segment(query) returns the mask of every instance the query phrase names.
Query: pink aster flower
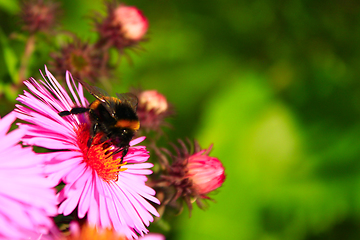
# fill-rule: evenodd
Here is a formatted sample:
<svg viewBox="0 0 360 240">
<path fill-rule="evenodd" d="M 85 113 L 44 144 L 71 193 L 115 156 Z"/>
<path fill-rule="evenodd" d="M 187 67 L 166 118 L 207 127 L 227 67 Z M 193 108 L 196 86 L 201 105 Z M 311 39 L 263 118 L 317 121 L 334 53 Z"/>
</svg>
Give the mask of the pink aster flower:
<svg viewBox="0 0 360 240">
<path fill-rule="evenodd" d="M 25 91 L 17 100 L 24 105 L 17 105 L 18 117 L 30 124 L 20 124 L 20 129 L 26 129 L 27 134 L 23 140 L 26 144 L 57 150 L 56 152 L 46 153 L 51 157 L 45 168 L 50 177 L 55 183 L 64 182 L 65 186 L 58 196 L 60 204 L 58 213 L 68 215 L 78 207 L 78 217 L 83 218 L 87 215 L 88 224 L 99 228 L 112 228 L 130 238 L 137 237 L 136 233 L 142 234 L 149 232 L 146 228 L 153 220 L 153 215 L 158 216 L 157 211 L 147 200 L 160 204 L 154 196 L 156 191 L 145 185 L 148 175 L 152 173 L 150 169 L 153 165 L 146 162 L 149 156 L 145 146 L 133 146 L 141 142 L 145 138 L 138 138 L 130 142 L 130 147 L 123 164 L 120 164 L 120 154 L 112 155 L 108 153 L 114 147 L 101 141 L 96 135 L 89 148 L 88 143 L 90 136 L 90 125 L 86 114 L 71 115 L 61 118 L 58 113 L 62 111 L 71 110 L 74 106 L 85 107 L 89 105 L 83 94 L 83 89 L 81 84 L 76 85 L 70 73 L 66 72 L 66 82 L 71 94 L 65 90 L 45 67 L 44 81 L 37 81 L 33 79 L 24 82 L 31 92 Z"/>
<path fill-rule="evenodd" d="M 18 144 L 22 137 L 25 133 L 25 129 L 17 129 L 7 134 L 8 130 L 16 118 L 15 113 L 11 113 L 0 120 L 0 180 L 2 183 L 0 186 L 0 239 L 37 239 L 40 235 L 48 233 L 50 229 L 54 227 L 51 217 L 57 214 L 56 200 L 55 191 L 51 182 L 46 179 L 41 165 L 44 160 L 43 156 L 34 153 L 30 147 L 24 148 Z"/>
</svg>

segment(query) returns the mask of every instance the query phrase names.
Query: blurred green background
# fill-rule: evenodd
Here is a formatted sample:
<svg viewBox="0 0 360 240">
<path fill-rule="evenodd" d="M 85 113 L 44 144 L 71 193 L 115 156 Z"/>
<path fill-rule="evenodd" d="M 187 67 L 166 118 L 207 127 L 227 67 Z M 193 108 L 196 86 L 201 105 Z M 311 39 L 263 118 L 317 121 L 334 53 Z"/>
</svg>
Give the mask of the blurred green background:
<svg viewBox="0 0 360 240">
<path fill-rule="evenodd" d="M 175 107 L 177 116 L 170 120 L 174 128 L 168 131 L 170 141 L 186 137 L 198 139 L 202 148 L 214 143 L 212 155 L 221 159 L 226 169 L 227 179 L 205 211 L 195 208 L 190 219 L 187 212 L 175 218 L 167 235 L 168 239 L 254 239 L 265 240 L 288 239 L 296 240 L 347 239 L 360 239 L 360 233 L 360 58 L 360 2 L 355 0 L 337 1 L 300 0 L 280 1 L 270 0 L 182 1 L 156 0 L 152 1 L 128 0 L 126 4 L 138 6 L 148 18 L 150 23 L 148 36 L 150 40 L 142 44 L 145 50 L 136 54 L 130 51 L 133 65 L 124 60 L 115 72 L 122 84 L 115 86 L 114 91 L 125 91 L 131 86 L 140 86 L 145 89 L 156 89 L 168 97 Z M 0 0 L 0 33 L 1 37 L 0 58 L 0 90 L 3 94 L 0 105 L 1 116 L 12 110 L 17 93 L 9 85 L 16 74 L 19 59 L 24 49 L 24 40 L 9 38 L 14 32 L 21 33 L 17 18 L 19 6 L 17 1 Z M 101 0 L 63 0 L 62 5 L 62 22 L 64 29 L 75 32 L 82 38 L 90 41 L 96 37 L 88 16 L 94 10 L 105 10 Z M 40 77 L 38 70 L 50 61 L 48 53 L 53 47 L 43 41 L 35 50 L 28 76 Z M 61 43 L 61 37 L 53 42 Z"/>
</svg>

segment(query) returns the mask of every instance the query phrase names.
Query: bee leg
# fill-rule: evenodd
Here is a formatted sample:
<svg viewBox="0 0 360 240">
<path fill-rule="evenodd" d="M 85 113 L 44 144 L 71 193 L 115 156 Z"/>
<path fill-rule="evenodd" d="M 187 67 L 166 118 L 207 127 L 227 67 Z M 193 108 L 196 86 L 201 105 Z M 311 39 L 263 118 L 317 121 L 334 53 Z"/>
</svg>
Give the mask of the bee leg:
<svg viewBox="0 0 360 240">
<path fill-rule="evenodd" d="M 79 114 L 84 113 L 89 111 L 89 109 L 88 108 L 80 107 L 75 107 L 69 111 L 63 111 L 58 113 L 60 117 L 61 116 L 62 117 L 67 116 L 73 114 Z"/>
<path fill-rule="evenodd" d="M 79 114 L 84 113 L 89 111 L 89 109 L 84 107 L 75 107 L 71 109 L 70 113 L 73 114 Z"/>
<path fill-rule="evenodd" d="M 129 145 L 123 147 L 122 155 L 120 163 L 121 165 L 123 162 L 123 160 L 126 155 L 127 154 L 129 149 Z"/>
<path fill-rule="evenodd" d="M 87 146 L 90 147 L 92 143 L 94 137 L 98 131 L 98 123 L 95 123 L 92 127 L 91 129 L 90 127 L 90 137 L 88 141 Z"/>
<path fill-rule="evenodd" d="M 72 114 L 71 113 L 70 111 L 61 111 L 63 112 L 59 112 L 58 115 L 61 117 L 67 116 Z"/>
<path fill-rule="evenodd" d="M 90 134 L 93 138 L 95 136 L 99 129 L 99 125 L 96 121 L 96 123 L 94 123 L 92 127 L 90 129 Z"/>
<path fill-rule="evenodd" d="M 124 163 L 123 162 L 124 157 L 125 157 L 128 152 L 129 148 L 129 145 L 126 146 L 125 145 L 122 149 L 121 147 L 122 151 L 122 154 L 120 164 Z M 119 177 L 120 176 L 117 176 L 115 182 L 117 182 Z M 119 149 L 118 151 L 114 152 L 116 153 L 120 151 Z M 122 166 L 119 166 L 119 170 L 121 167 Z"/>
<path fill-rule="evenodd" d="M 87 143 L 87 146 L 90 148 L 92 144 L 93 138 L 94 137 L 90 137 Z"/>
</svg>

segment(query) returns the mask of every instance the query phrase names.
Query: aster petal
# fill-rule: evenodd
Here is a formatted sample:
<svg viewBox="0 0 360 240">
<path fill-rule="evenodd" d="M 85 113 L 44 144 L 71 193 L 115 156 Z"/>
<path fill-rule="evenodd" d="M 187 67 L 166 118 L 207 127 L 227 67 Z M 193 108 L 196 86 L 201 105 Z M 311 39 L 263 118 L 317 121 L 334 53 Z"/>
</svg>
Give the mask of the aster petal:
<svg viewBox="0 0 360 240">
<path fill-rule="evenodd" d="M 62 103 L 67 107 L 67 109 L 71 108 L 73 103 L 71 99 L 65 90 L 58 82 L 55 78 L 48 70 L 46 66 L 45 67 L 45 71 L 48 81 L 43 81 L 44 85 L 48 87 L 55 95 L 60 101 Z M 42 75 L 44 79 L 46 79 L 44 75 Z"/>
<path fill-rule="evenodd" d="M 117 188 L 122 191 L 121 192 L 123 196 L 123 203 L 125 207 L 126 205 L 126 210 L 133 216 L 134 224 L 135 224 L 134 228 L 141 234 L 144 232 L 148 232 L 144 225 L 143 221 L 145 221 L 145 225 L 148 225 L 148 222 L 146 221 L 150 214 L 146 211 L 141 213 L 140 217 L 138 212 L 144 209 L 144 207 L 137 201 L 142 200 L 144 199 L 140 197 L 137 194 L 133 195 L 132 191 L 124 184 L 122 184 L 121 188 Z M 119 183 L 118 186 L 120 185 Z"/>
<path fill-rule="evenodd" d="M 112 226 L 109 216 L 109 213 L 107 207 L 108 203 L 107 199 L 110 198 L 110 202 L 111 200 L 112 202 L 111 195 L 105 194 L 108 192 L 104 191 L 104 181 L 103 181 L 98 178 L 96 178 L 97 182 L 98 185 L 99 183 L 99 189 L 98 187 L 99 193 L 99 215 L 100 223 L 103 228 L 111 228 Z"/>
<path fill-rule="evenodd" d="M 132 146 L 136 145 L 145 140 L 147 138 L 144 136 L 140 137 L 139 137 L 135 139 L 134 139 L 131 141 L 130 141 L 129 145 Z"/>
<path fill-rule="evenodd" d="M 87 212 L 88 212 L 90 204 L 90 200 L 92 196 L 91 194 L 92 190 L 92 187 L 91 180 L 89 180 L 85 182 L 85 185 L 83 190 L 82 195 L 80 199 L 79 204 L 78 216 L 80 219 L 84 217 Z"/>
<path fill-rule="evenodd" d="M 81 196 L 82 192 L 81 189 L 79 192 L 78 188 L 82 189 L 82 188 L 87 180 L 87 176 L 89 176 L 90 171 L 84 171 L 79 177 L 77 181 L 73 182 L 72 184 L 66 185 L 64 189 L 61 193 L 61 195 L 63 194 L 67 196 L 66 200 L 62 202 L 59 208 L 58 212 L 64 214 L 65 216 L 70 214 L 76 207 L 77 206 Z"/>
<path fill-rule="evenodd" d="M 123 177 L 123 181 L 126 182 L 130 183 L 131 181 L 132 185 L 131 188 L 135 188 L 134 189 L 138 194 L 154 203 L 159 204 L 160 204 L 160 201 L 156 198 L 154 196 L 156 191 L 149 187 L 144 184 L 138 183 L 135 178 L 131 175 L 124 175 Z M 153 209 L 152 205 L 145 205 L 152 209 L 152 213 L 156 216 L 159 216 L 157 215 L 158 213 Z"/>
<path fill-rule="evenodd" d="M 88 217 L 88 221 L 90 225 L 95 226 L 100 226 L 99 223 L 99 207 L 98 192 L 97 187 L 96 180 L 93 178 L 91 182 L 92 186 L 91 191 L 90 193 L 92 197 L 90 199 L 90 205 L 87 217 Z"/>
<path fill-rule="evenodd" d="M 152 172 L 153 171 L 146 168 L 150 168 L 154 165 L 151 163 L 142 163 L 140 164 L 128 164 L 126 165 L 127 171 L 133 174 L 146 175 L 150 175 Z"/>
<path fill-rule="evenodd" d="M 109 215 L 111 218 L 113 222 L 113 226 L 118 226 L 125 225 L 126 223 L 122 217 L 122 215 L 121 214 L 117 214 L 117 210 L 115 205 L 114 202 L 115 201 L 110 200 L 109 202 L 108 200 L 107 206 Z M 102 183 L 104 191 L 107 196 L 112 196 L 111 193 L 109 189 L 110 186 L 106 184 Z"/>
<path fill-rule="evenodd" d="M 126 196 L 122 191 L 122 190 L 117 187 L 110 187 L 112 188 L 108 188 L 113 197 L 113 200 L 115 208 L 117 212 L 115 212 L 125 220 L 122 221 L 126 227 L 126 225 L 131 228 L 135 228 L 136 224 L 135 223 L 136 220 L 134 216 L 137 216 L 137 214 L 133 208 L 128 201 L 127 197 Z M 124 234 L 128 237 L 132 236 L 131 231 L 124 231 Z M 115 229 L 122 228 L 122 225 L 121 225 L 114 226 Z"/>
<path fill-rule="evenodd" d="M 56 153 L 51 155 L 53 159 L 50 161 L 48 161 L 45 167 L 45 172 L 46 172 L 50 174 L 54 172 L 58 171 L 62 169 L 66 169 L 69 170 L 74 168 L 75 166 L 79 165 L 79 163 L 82 159 L 83 158 L 79 157 L 77 153 L 72 152 L 68 151 L 69 152 Z M 66 160 L 70 160 L 71 161 L 66 161 Z"/>
<path fill-rule="evenodd" d="M 17 129 L 8 134 L 6 138 L 1 138 L 0 141 L 0 151 L 3 150 L 5 150 L 19 142 L 19 141 L 24 134 L 24 131 L 19 129 Z"/>
<path fill-rule="evenodd" d="M 12 113 L 7 114 L 5 117 L 1 118 L 0 135 L 0 136 L 4 136 L 8 131 L 10 129 L 11 125 L 14 121 L 16 118 L 15 112 L 10 112 Z"/>
<path fill-rule="evenodd" d="M 68 86 L 76 86 L 75 85 L 75 83 L 73 78 L 70 72 L 68 71 L 66 71 L 66 82 Z M 73 88 L 71 87 L 69 89 L 75 101 L 75 105 L 80 106 L 85 104 L 85 103 L 83 100 L 82 103 L 81 105 L 80 102 L 78 98 L 76 93 L 75 93 Z M 79 85 L 79 89 L 80 89 L 80 87 L 82 92 L 82 87 L 83 86 Z M 78 89 L 74 89 L 78 92 L 80 91 Z M 80 93 L 80 97 L 82 94 L 83 93 Z M 70 83 L 70 79 L 71 77 L 71 81 Z M 85 98 L 80 99 L 82 100 Z"/>
<path fill-rule="evenodd" d="M 132 205 L 137 206 L 133 208 L 139 211 L 145 209 L 153 214 L 153 215 L 158 216 L 160 216 L 159 215 L 154 207 L 147 201 L 143 198 L 138 196 L 139 190 L 135 184 L 132 184 L 131 187 L 129 185 L 125 184 L 121 185 L 122 189 L 123 189 L 127 191 L 127 197 L 131 199 L 130 201 Z M 144 212 L 144 216 L 145 215 L 150 219 L 152 219 L 148 221 L 152 221 L 153 219 L 151 215 Z M 147 226 L 149 224 L 148 222 Z"/>
</svg>

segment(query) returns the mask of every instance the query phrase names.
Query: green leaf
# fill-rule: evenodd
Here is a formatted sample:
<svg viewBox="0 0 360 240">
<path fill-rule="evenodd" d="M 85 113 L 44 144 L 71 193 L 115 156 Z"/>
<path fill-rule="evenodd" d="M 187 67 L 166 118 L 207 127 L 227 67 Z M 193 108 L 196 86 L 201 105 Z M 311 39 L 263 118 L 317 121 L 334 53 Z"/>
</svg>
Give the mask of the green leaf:
<svg viewBox="0 0 360 240">
<path fill-rule="evenodd" d="M 8 39 L 3 32 L 1 28 L 0 29 L 0 41 L 3 51 L 3 57 L 9 74 L 13 82 L 16 83 L 18 79 L 18 70 L 17 68 L 19 60 L 12 48 L 11 48 L 9 44 Z"/>
<path fill-rule="evenodd" d="M 18 1 L 14 0 L 8 1 L 10 0 L 0 0 L 0 9 L 7 11 L 8 13 L 13 14 L 17 13 L 19 10 L 19 6 Z"/>
</svg>

